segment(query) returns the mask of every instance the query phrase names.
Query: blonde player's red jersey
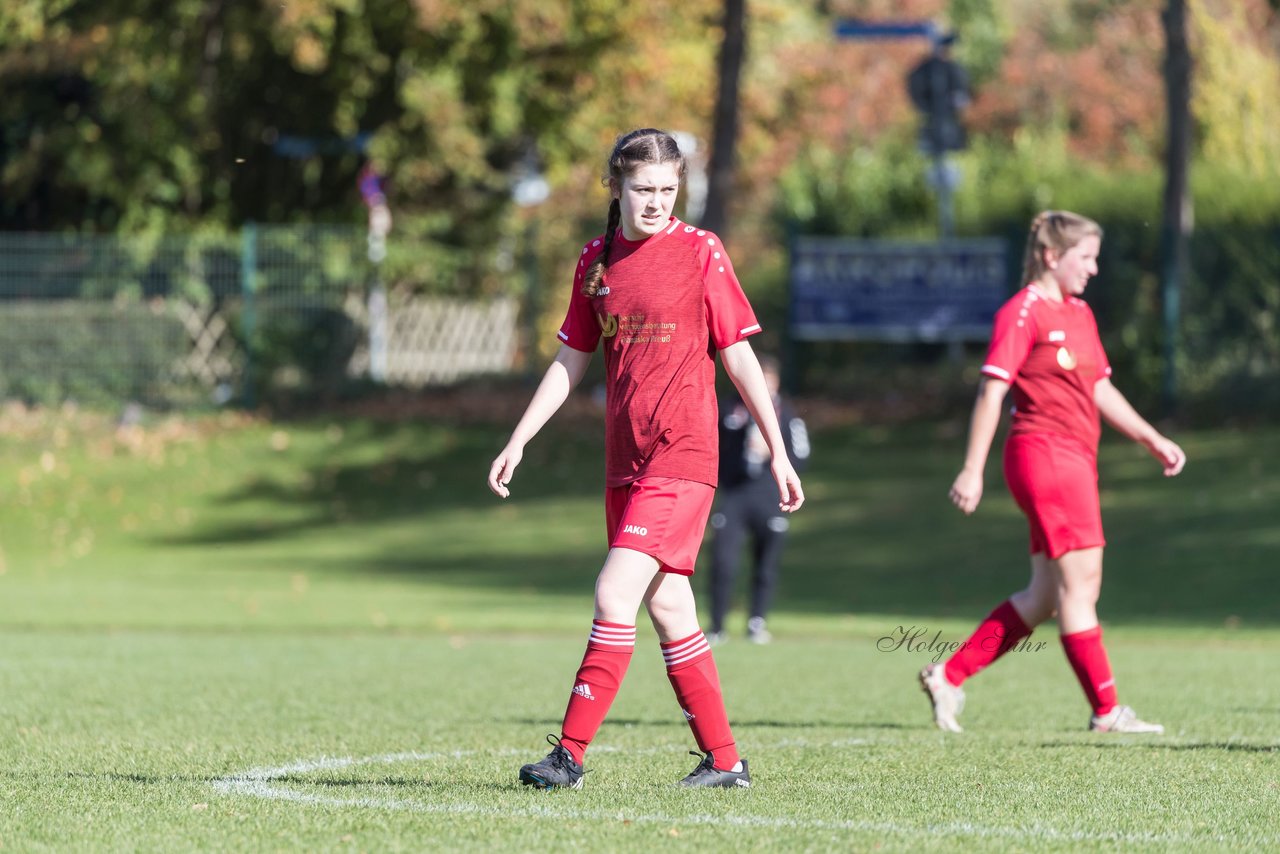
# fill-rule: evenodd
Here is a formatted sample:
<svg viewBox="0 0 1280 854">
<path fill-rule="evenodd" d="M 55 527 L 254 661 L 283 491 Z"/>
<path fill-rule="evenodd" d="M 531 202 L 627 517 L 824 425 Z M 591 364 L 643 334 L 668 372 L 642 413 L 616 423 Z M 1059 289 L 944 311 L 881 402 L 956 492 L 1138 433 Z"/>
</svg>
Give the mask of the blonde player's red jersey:
<svg viewBox="0 0 1280 854">
<path fill-rule="evenodd" d="M 1092 310 L 1083 300 L 1068 296 L 1061 303 L 1048 297 L 1033 283 L 1014 295 L 996 314 L 990 346 L 981 373 L 1011 383 L 1014 407 L 1011 434 L 1030 432 L 1054 434 L 1074 438 L 1095 454 L 1100 436 L 1099 413 L 1092 393 L 1096 382 L 1111 375 L 1111 369 L 1102 345 Z"/>
<path fill-rule="evenodd" d="M 761 331 L 718 236 L 672 217 L 667 228 L 643 241 L 628 241 L 617 232 L 612 244 L 610 261 L 598 296 L 586 298 L 580 293 L 586 270 L 603 249 L 603 236 L 585 245 L 575 272 L 571 301 L 558 337 L 571 348 L 593 353 L 603 337 L 606 369 L 606 485 L 615 488 L 645 477 L 671 477 L 716 485 L 718 462 L 717 408 L 714 388 L 716 352 Z"/>
</svg>

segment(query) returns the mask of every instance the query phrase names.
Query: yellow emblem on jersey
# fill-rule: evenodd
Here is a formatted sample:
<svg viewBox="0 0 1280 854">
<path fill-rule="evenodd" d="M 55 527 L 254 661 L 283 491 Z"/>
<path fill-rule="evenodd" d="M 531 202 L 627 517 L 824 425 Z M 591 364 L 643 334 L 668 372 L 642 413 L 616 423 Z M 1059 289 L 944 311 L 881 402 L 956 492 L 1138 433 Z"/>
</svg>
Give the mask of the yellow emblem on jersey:
<svg viewBox="0 0 1280 854">
<path fill-rule="evenodd" d="M 607 338 L 615 336 L 618 331 L 618 320 L 616 316 L 601 312 L 597 312 L 596 316 L 601 329 L 602 335 Z"/>
<path fill-rule="evenodd" d="M 1065 370 L 1074 370 L 1077 365 L 1077 359 L 1067 347 L 1063 346 L 1058 348 L 1056 356 L 1058 364 Z"/>
</svg>

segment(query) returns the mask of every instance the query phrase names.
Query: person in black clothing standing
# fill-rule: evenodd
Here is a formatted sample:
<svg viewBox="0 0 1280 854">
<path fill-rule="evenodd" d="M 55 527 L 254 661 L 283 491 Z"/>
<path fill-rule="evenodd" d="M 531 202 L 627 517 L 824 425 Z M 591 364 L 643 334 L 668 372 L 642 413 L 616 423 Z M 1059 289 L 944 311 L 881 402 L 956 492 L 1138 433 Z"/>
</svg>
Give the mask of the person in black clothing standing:
<svg viewBox="0 0 1280 854">
<path fill-rule="evenodd" d="M 743 545 L 749 534 L 754 568 L 747 636 L 754 643 L 768 643 L 772 637 L 766 627 L 766 617 L 775 591 L 789 519 L 778 509 L 777 492 L 770 475 L 768 447 L 745 405 L 736 398 L 720 405 L 720 450 L 718 506 L 710 521 L 715 534 L 711 552 L 710 590 L 712 607 L 709 641 L 715 644 L 728 640 L 724 626 L 738 570 Z M 780 393 L 780 367 L 777 359 L 763 354 L 759 359 L 783 435 L 786 450 L 796 470 L 802 470 L 811 452 L 805 423 Z"/>
</svg>

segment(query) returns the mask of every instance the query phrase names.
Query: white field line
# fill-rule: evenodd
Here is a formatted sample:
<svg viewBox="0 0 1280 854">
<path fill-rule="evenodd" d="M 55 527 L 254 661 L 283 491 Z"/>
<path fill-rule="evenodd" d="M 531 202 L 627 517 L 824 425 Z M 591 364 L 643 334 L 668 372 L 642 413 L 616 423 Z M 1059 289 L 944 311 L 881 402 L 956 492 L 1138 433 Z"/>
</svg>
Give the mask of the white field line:
<svg viewBox="0 0 1280 854">
<path fill-rule="evenodd" d="M 942 822 L 920 825 L 881 821 L 789 818 L 754 815 L 667 814 L 632 814 L 622 811 L 540 807 L 499 807 L 468 803 L 435 803 L 398 798 L 342 797 L 299 791 L 279 783 L 290 776 L 374 764 L 392 764 L 462 758 L 477 755 L 525 755 L 527 751 L 512 750 L 494 751 L 469 750 L 432 752 L 412 751 L 365 757 L 326 757 L 255 769 L 215 780 L 212 785 L 218 793 L 312 805 L 345 806 L 436 814 L 506 818 L 536 818 L 640 822 L 667 825 L 698 825 L 774 829 L 872 832 L 908 837 L 964 837 L 1013 839 L 1025 842 L 1102 842 L 1157 845 L 1240 842 L 1222 834 L 1207 836 L 1150 832 L 1086 831 L 1065 831 L 1036 824 L 1005 826 L 960 822 Z M 831 747 L 867 744 L 865 739 L 847 739 L 820 746 Z M 630 754 L 670 753 L 670 748 L 651 748 L 625 751 Z M 1267 845 L 1280 845 L 1280 835 L 1249 842 Z M 595 752 L 613 752 L 621 749 L 601 747 Z"/>
</svg>

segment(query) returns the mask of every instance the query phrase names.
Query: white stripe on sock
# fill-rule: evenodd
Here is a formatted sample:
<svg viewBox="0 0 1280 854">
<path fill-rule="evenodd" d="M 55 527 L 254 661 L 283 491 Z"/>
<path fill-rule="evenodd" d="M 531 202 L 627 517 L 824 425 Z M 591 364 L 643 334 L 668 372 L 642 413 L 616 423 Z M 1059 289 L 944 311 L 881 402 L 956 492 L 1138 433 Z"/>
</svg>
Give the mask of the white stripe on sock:
<svg viewBox="0 0 1280 854">
<path fill-rule="evenodd" d="M 663 652 L 664 658 L 676 656 L 682 654 L 686 651 L 696 646 L 708 644 L 704 634 L 700 633 L 675 646 L 667 647 L 663 647 Z"/>
<path fill-rule="evenodd" d="M 593 622 L 588 642 L 601 645 L 624 647 L 634 647 L 636 634 L 635 627 L 619 627 L 603 626 Z"/>
<path fill-rule="evenodd" d="M 704 636 L 700 634 L 692 641 L 678 647 L 663 650 L 664 660 L 668 669 L 679 664 L 692 660 L 710 652 L 710 646 Z"/>
<path fill-rule="evenodd" d="M 636 632 L 635 628 L 630 628 L 626 629 L 607 627 L 596 625 L 592 625 L 592 632 L 604 635 L 617 636 L 634 636 Z"/>
<path fill-rule="evenodd" d="M 679 665 L 701 657 L 710 652 L 710 646 L 680 658 L 676 659 L 666 660 L 666 668 L 669 670 Z"/>
</svg>

